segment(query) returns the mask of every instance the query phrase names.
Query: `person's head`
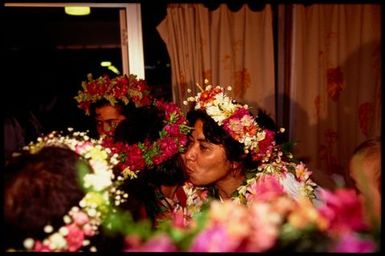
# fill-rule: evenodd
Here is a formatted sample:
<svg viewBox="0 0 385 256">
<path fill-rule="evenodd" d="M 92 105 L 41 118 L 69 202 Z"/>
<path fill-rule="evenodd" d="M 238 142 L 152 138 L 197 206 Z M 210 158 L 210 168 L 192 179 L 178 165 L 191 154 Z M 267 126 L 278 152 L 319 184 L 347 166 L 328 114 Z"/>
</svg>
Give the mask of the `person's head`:
<svg viewBox="0 0 385 256">
<path fill-rule="evenodd" d="M 79 184 L 76 169 L 78 161 L 81 161 L 79 155 L 70 149 L 52 146 L 44 148 L 36 154 L 26 153 L 16 158 L 8 165 L 6 170 L 8 178 L 6 179 L 4 194 L 4 216 L 7 233 L 6 240 L 7 247 L 12 248 L 23 248 L 23 239 L 30 237 L 41 240 L 47 236 L 43 231 L 47 223 L 56 228 L 60 227 L 63 223 L 63 216 L 83 198 L 84 192 Z"/>
<path fill-rule="evenodd" d="M 350 176 L 354 180 L 356 188 L 362 193 L 369 189 L 369 187 L 373 187 L 379 191 L 381 191 L 381 143 L 379 137 L 374 139 L 370 139 L 363 142 L 356 147 L 350 160 L 349 166 Z"/>
<path fill-rule="evenodd" d="M 236 173 L 231 173 L 241 171 L 249 157 L 249 156 L 244 153 L 243 145 L 234 139 L 211 118 L 205 111 L 199 110 L 193 110 L 188 113 L 187 118 L 190 124 L 193 128 L 189 141 L 187 150 L 183 155 L 185 162 L 186 171 L 189 176 L 190 181 L 195 185 L 199 186 L 212 184 L 223 178 Z"/>
<path fill-rule="evenodd" d="M 99 136 L 105 135 L 112 136 L 116 127 L 122 120 L 129 119 L 132 111 L 139 107 L 150 105 L 153 99 L 150 95 L 150 90 L 145 81 L 141 79 L 137 79 L 135 75 L 124 75 L 111 78 L 106 75 L 100 77 L 94 80 L 90 73 L 88 76 L 88 81 L 83 81 L 82 84 L 83 91 L 79 91 L 77 96 L 75 98 L 78 103 L 78 107 L 84 110 L 87 115 L 91 115 L 96 122 L 97 132 Z"/>
<path fill-rule="evenodd" d="M 163 129 L 164 112 L 159 110 L 158 108 L 153 105 L 141 107 L 130 112 L 130 118 L 123 121 L 116 127 L 115 133 L 113 138 L 115 142 L 122 142 L 128 144 L 135 144 L 139 142 L 144 142 L 146 139 L 152 141 L 159 139 L 159 132 Z"/>
<path fill-rule="evenodd" d="M 359 192 L 363 200 L 365 211 L 365 216 L 372 227 L 378 228 L 381 221 L 381 145 L 380 138 L 375 138 L 364 141 L 356 147 L 350 160 L 349 165 L 349 173 L 355 184 L 355 187 Z"/>
<path fill-rule="evenodd" d="M 50 251 L 67 251 L 90 250 L 95 246 L 100 249 L 102 245 L 104 237 L 96 236 L 103 229 L 98 229 L 111 208 L 110 199 L 121 200 L 117 198 L 110 198 L 110 192 L 114 186 L 112 170 L 115 160 L 98 141 L 90 138 L 86 133 L 76 132 L 66 135 L 55 131 L 38 139 L 35 143 L 31 143 L 22 150 L 8 163 L 5 169 L 6 178 L 4 194 L 4 217 L 7 234 L 5 245 L 5 250 Z"/>
<path fill-rule="evenodd" d="M 187 150 L 183 156 L 186 171 L 191 182 L 195 185 L 201 186 L 215 184 L 224 180 L 238 179 L 243 179 L 245 170 L 256 166 L 256 162 L 263 160 L 266 156 L 266 152 L 273 149 L 274 141 L 274 133 L 261 127 L 256 123 L 255 119 L 248 109 L 247 105 L 242 105 L 234 101 L 224 94 L 224 90 L 220 87 L 207 86 L 205 90 L 200 93 L 194 98 L 191 97 L 187 100 L 195 102 L 194 108 L 188 112 L 187 117 L 189 124 L 193 129 Z"/>
<path fill-rule="evenodd" d="M 179 153 L 183 151 L 187 142 L 187 135 L 189 131 L 185 117 L 179 108 L 173 103 L 168 103 L 160 101 L 155 101 L 153 105 L 137 108 L 130 120 L 125 120 L 120 123 L 116 129 L 114 137 L 114 142 L 110 146 L 114 152 L 119 153 L 121 162 L 119 164 L 122 170 L 128 168 L 132 171 L 138 171 L 145 173 L 150 182 L 159 185 L 176 185 L 181 183 L 184 179 L 184 172 L 180 165 Z"/>
</svg>

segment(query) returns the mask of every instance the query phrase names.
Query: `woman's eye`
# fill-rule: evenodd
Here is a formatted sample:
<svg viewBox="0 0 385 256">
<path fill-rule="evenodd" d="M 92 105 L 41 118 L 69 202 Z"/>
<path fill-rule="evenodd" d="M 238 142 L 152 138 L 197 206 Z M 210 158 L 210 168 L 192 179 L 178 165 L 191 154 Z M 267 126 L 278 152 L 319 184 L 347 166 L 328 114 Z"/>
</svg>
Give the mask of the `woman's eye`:
<svg viewBox="0 0 385 256">
<path fill-rule="evenodd" d="M 199 148 L 200 146 L 200 150 L 204 151 L 208 149 L 209 147 L 206 145 L 202 143 L 200 143 Z"/>
</svg>

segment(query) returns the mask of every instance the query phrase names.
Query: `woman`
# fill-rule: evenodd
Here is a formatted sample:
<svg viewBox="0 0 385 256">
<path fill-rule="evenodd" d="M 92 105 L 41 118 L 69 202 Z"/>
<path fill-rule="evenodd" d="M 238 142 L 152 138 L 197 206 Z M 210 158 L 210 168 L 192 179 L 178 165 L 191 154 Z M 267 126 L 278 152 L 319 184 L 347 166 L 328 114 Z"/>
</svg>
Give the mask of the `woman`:
<svg viewBox="0 0 385 256">
<path fill-rule="evenodd" d="M 297 199 L 304 198 L 314 198 L 314 189 L 315 185 L 309 178 L 310 174 L 302 163 L 295 163 L 290 153 L 284 154 L 275 141 L 275 132 L 264 128 L 258 124 L 246 105 L 239 104 L 226 95 L 223 88 L 209 85 L 195 97 L 189 97 L 189 101 L 195 102 L 194 109 L 188 113 L 187 118 L 193 128 L 189 141 L 189 146 L 183 157 L 186 171 L 192 184 L 208 188 L 210 195 L 220 200 L 233 199 L 245 204 L 250 200 L 261 198 L 269 193 L 287 193 Z"/>
</svg>

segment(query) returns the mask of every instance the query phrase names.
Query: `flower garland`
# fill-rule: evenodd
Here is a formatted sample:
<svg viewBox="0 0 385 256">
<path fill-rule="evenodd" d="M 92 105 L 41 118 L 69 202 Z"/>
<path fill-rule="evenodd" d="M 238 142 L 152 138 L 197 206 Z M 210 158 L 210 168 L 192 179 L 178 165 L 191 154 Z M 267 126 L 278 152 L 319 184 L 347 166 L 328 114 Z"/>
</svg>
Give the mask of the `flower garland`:
<svg viewBox="0 0 385 256">
<path fill-rule="evenodd" d="M 318 186 L 310 178 L 311 173 L 302 162 L 298 164 L 291 162 L 283 161 L 282 160 L 271 163 L 265 163 L 260 165 L 257 170 L 252 170 L 246 173 L 246 177 L 244 182 L 232 195 L 231 200 L 239 204 L 248 205 L 252 203 L 255 198 L 269 197 L 278 194 L 286 194 L 294 200 L 299 201 L 305 199 L 312 200 L 316 198 L 315 193 L 315 188 Z M 186 182 L 183 187 L 187 197 L 186 204 L 186 210 L 185 217 L 187 221 L 202 209 L 202 206 L 214 200 L 209 195 L 209 188 L 203 187 L 197 187 L 190 183 Z"/>
<path fill-rule="evenodd" d="M 311 200 L 315 199 L 315 189 L 318 185 L 312 181 L 310 177 L 311 173 L 301 161 L 298 165 L 297 163 L 284 161 L 279 158 L 276 161 L 262 164 L 258 167 L 258 171 L 247 174 L 245 183 L 239 187 L 237 189 L 233 195 L 233 200 L 243 204 L 247 204 L 257 195 L 263 192 L 274 193 L 274 191 L 283 191 L 296 200 L 300 200 L 302 198 L 307 198 Z M 271 183 L 262 183 L 267 180 L 275 180 Z M 268 184 L 267 186 L 257 185 L 261 183 L 264 184 Z"/>
<path fill-rule="evenodd" d="M 379 234 L 370 229 L 365 221 L 362 201 L 355 191 L 347 188 L 340 188 L 333 192 L 325 190 L 321 193 L 322 205 L 317 207 L 304 198 L 297 200 L 280 189 L 266 190 L 253 198 L 247 206 L 228 200 L 223 202 L 213 201 L 203 210 L 191 220 L 189 225 L 181 225 L 180 215 L 174 215 L 172 220 L 150 235 L 141 240 L 131 234 L 126 235 L 125 251 L 134 252 L 284 252 L 379 252 L 381 247 Z M 270 179 L 262 181 L 257 186 L 269 186 L 277 188 L 273 175 Z"/>
<path fill-rule="evenodd" d="M 250 152 L 254 160 L 261 160 L 275 144 L 274 139 L 274 132 L 266 129 L 262 129 L 257 123 L 248 109 L 248 105 L 242 105 L 231 99 L 224 93 L 224 89 L 219 86 L 214 87 L 211 85 L 207 85 L 204 90 L 201 87 L 201 91 L 194 97 L 188 97 L 186 101 L 182 102 L 186 105 L 190 102 L 195 102 L 195 110 L 203 110 L 227 132 L 231 137 L 244 145 L 244 150 L 246 154 Z M 231 86 L 226 89 L 231 90 Z M 206 85 L 208 82 L 206 79 L 205 81 Z"/>
<path fill-rule="evenodd" d="M 153 104 L 160 110 L 165 112 L 164 127 L 159 133 L 159 139 L 153 142 L 146 141 L 131 145 L 120 142 L 114 143 L 112 139 L 108 138 L 104 139 L 103 145 L 111 149 L 112 153 L 117 153 L 119 162 L 117 165 L 122 171 L 123 177 L 136 177 L 137 173 L 145 168 L 151 168 L 156 165 L 158 165 L 178 153 L 183 152 L 187 143 L 187 134 L 189 134 L 190 128 L 181 110 L 175 103 L 167 103 L 156 99 Z"/>
<path fill-rule="evenodd" d="M 94 80 L 91 74 L 87 74 L 88 82 L 84 81 L 82 83 L 82 87 L 84 91 L 79 91 L 77 96 L 74 97 L 78 103 L 78 107 L 85 111 L 86 115 L 90 115 L 90 105 L 102 99 L 105 99 L 109 101 L 111 105 L 115 105 L 118 101 L 123 102 L 126 106 L 131 100 L 135 105 L 137 107 L 150 105 L 152 101 L 152 97 L 150 95 L 150 89 L 144 80 L 135 78 L 138 76 L 132 74 L 119 76 L 111 79 L 106 75 L 100 77 Z"/>
<path fill-rule="evenodd" d="M 63 217 L 64 225 L 54 232 L 52 225 L 45 226 L 44 231 L 50 235 L 42 241 L 31 238 L 25 239 L 23 244 L 26 250 L 31 251 L 50 251 L 61 252 L 68 251 L 72 252 L 80 250 L 84 246 L 90 246 L 90 251 L 97 251 L 95 247 L 90 245 L 89 238 L 97 234 L 99 226 L 107 215 L 110 208 L 110 197 L 115 200 L 114 204 L 117 205 L 125 201 L 128 195 L 117 189 L 113 181 L 114 177 L 112 169 L 117 163 L 117 155 L 111 155 L 111 151 L 101 146 L 101 142 L 90 138 L 85 132 L 74 132 L 72 128 L 67 129 L 73 133 L 64 137 L 60 132 L 55 131 L 44 137 L 39 137 L 36 143 L 31 142 L 29 145 L 23 148 L 33 154 L 39 152 L 43 147 L 52 146 L 66 147 L 76 152 L 89 162 L 94 172 L 83 175 L 83 186 L 87 192 L 77 206 L 72 207 L 70 211 Z"/>
</svg>

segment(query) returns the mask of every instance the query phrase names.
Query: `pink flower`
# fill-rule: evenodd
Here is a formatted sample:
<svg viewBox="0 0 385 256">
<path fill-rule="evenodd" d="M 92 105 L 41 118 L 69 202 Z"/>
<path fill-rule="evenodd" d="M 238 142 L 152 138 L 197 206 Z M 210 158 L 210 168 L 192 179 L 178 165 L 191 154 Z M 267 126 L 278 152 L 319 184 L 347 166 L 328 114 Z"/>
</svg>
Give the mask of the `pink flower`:
<svg viewBox="0 0 385 256">
<path fill-rule="evenodd" d="M 39 241 L 35 241 L 33 249 L 33 251 L 40 252 L 50 252 L 49 246 L 47 245 L 45 245 Z"/>
<path fill-rule="evenodd" d="M 255 135 L 256 131 L 256 126 L 255 126 L 253 117 L 252 117 L 247 109 L 243 108 L 238 108 L 231 116 L 223 121 L 223 126 L 224 130 L 230 134 L 235 140 L 239 140 L 247 135 L 251 136 Z"/>
<path fill-rule="evenodd" d="M 184 209 L 181 207 L 179 208 L 175 208 L 172 213 L 172 223 L 173 227 L 179 228 L 183 228 L 182 229 L 187 227 L 187 221 L 186 217 L 184 213 Z"/>
<path fill-rule="evenodd" d="M 84 240 L 84 234 L 82 230 L 75 224 L 73 222 L 73 224 L 66 226 L 68 230 L 68 235 L 67 233 L 66 238 L 68 246 L 68 251 L 73 252 L 77 251 L 78 249 L 82 247 L 82 244 Z"/>
<path fill-rule="evenodd" d="M 337 189 L 334 194 L 326 190 L 321 190 L 320 196 L 324 203 L 319 209 L 320 214 L 328 220 L 330 224 L 330 228 L 335 232 L 339 233 L 343 233 L 345 231 L 358 231 L 366 229 L 367 225 L 365 224 L 364 219 L 362 204 L 356 192 L 352 189 Z"/>
<path fill-rule="evenodd" d="M 190 252 L 231 252 L 235 250 L 230 241 L 232 238 L 227 233 L 225 227 L 218 225 L 206 229 L 196 236 L 190 248 Z"/>
<path fill-rule="evenodd" d="M 280 222 L 279 218 L 277 218 L 277 214 L 268 204 L 255 202 L 249 208 L 250 224 L 249 224 L 252 228 L 252 230 L 248 236 L 248 242 L 245 246 L 244 251 L 262 252 L 266 251 L 274 246 L 278 237 L 278 230 Z"/>
<path fill-rule="evenodd" d="M 89 141 L 84 141 L 86 142 L 76 144 L 75 147 L 75 151 L 80 154 L 89 146 L 91 146 L 89 145 L 93 146 L 91 142 Z"/>
<path fill-rule="evenodd" d="M 133 235 L 129 235 L 125 236 L 124 241 L 124 250 L 122 251 L 133 251 L 137 248 L 141 248 L 139 247 L 143 244 L 142 243 L 140 236 L 135 234 L 131 234 Z"/>
<path fill-rule="evenodd" d="M 247 201 L 257 201 L 255 200 L 269 201 L 274 199 L 281 195 L 285 194 L 283 186 L 280 183 L 274 175 L 263 175 L 250 186 L 248 187 L 246 197 Z"/>
<path fill-rule="evenodd" d="M 297 180 L 302 181 L 306 181 L 310 176 L 312 172 L 307 169 L 305 165 L 301 162 L 296 167 L 295 172 Z"/>
<path fill-rule="evenodd" d="M 79 225 L 83 225 L 89 221 L 88 215 L 85 213 L 81 211 L 77 212 L 76 212 L 72 214 L 72 219 L 73 219 L 75 224 Z"/>
<path fill-rule="evenodd" d="M 163 234 L 159 234 L 151 238 L 145 243 L 140 246 L 127 250 L 127 251 L 146 252 L 176 252 L 177 250 L 176 246 L 173 244 L 171 240 L 167 235 Z"/>
<path fill-rule="evenodd" d="M 85 237 L 86 236 L 91 236 L 95 235 L 95 231 L 92 226 L 91 224 L 87 223 L 82 227 Z"/>
<path fill-rule="evenodd" d="M 345 253 L 351 252 L 354 253 L 362 253 L 375 252 L 376 250 L 376 244 L 371 240 L 365 239 L 361 239 L 357 234 L 351 233 L 346 233 L 342 235 L 342 237 L 330 248 L 330 252 Z"/>
</svg>

